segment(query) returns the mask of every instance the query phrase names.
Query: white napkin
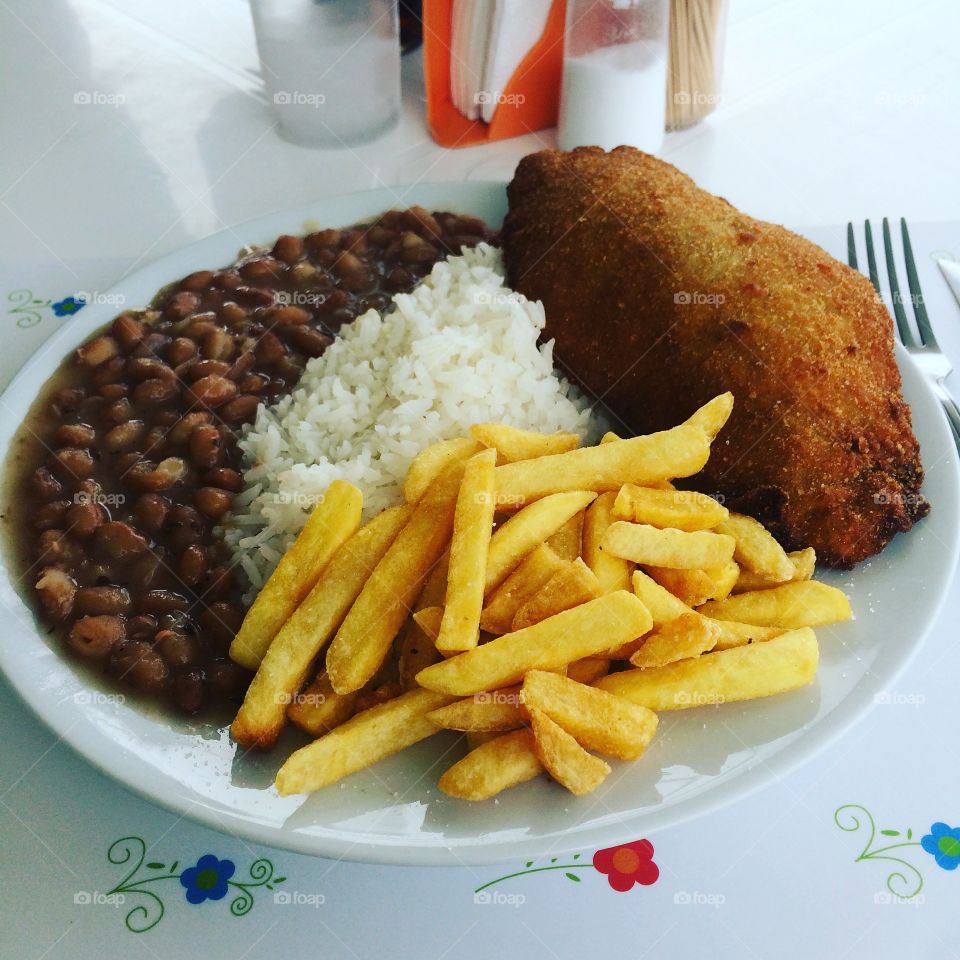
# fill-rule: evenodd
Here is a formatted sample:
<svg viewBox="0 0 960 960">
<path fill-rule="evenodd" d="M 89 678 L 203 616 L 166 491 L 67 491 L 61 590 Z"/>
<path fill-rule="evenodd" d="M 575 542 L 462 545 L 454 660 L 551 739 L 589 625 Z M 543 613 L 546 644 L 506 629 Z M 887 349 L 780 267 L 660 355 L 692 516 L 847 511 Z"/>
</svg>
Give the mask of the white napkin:
<svg viewBox="0 0 960 960">
<path fill-rule="evenodd" d="M 450 82 L 451 98 L 456 108 L 470 120 L 481 118 L 488 124 L 493 117 L 506 86 L 524 58 L 544 31 L 553 0 L 453 0 L 451 39 L 451 71 Z"/>
</svg>

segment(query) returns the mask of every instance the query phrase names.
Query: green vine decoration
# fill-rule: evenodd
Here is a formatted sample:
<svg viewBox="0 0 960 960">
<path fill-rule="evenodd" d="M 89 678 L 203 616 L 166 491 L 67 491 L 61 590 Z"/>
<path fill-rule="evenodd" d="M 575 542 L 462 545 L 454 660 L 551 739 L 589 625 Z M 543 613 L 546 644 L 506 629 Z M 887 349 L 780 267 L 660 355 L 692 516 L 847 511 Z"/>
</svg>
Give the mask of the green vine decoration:
<svg viewBox="0 0 960 960">
<path fill-rule="evenodd" d="M 15 317 L 17 326 L 26 329 L 40 324 L 42 317 L 41 311 L 51 306 L 51 301 L 39 299 L 34 297 L 33 291 L 24 288 L 15 290 L 8 294 L 7 299 L 13 306 L 9 309 L 10 314 Z"/>
<path fill-rule="evenodd" d="M 581 882 L 581 877 L 571 871 L 581 869 L 593 869 L 592 863 L 584 862 L 565 864 L 557 864 L 558 858 L 551 858 L 549 866 L 534 866 L 536 861 L 527 861 L 523 870 L 513 872 L 502 876 L 483 884 L 475 889 L 474 893 L 479 893 L 500 883 L 518 877 L 543 872 L 561 870 L 567 871 L 564 875 L 566 879 L 576 882 Z M 578 853 L 571 856 L 574 861 L 579 860 L 582 854 Z"/>
<path fill-rule="evenodd" d="M 241 880 L 234 879 L 235 866 L 231 860 L 220 860 L 212 854 L 201 856 L 195 865 L 181 870 L 178 859 L 168 864 L 158 861 L 146 862 L 147 845 L 140 836 L 128 836 L 115 841 L 107 850 L 107 859 L 112 864 L 129 867 L 122 879 L 107 892 L 109 896 L 137 897 L 143 899 L 126 913 L 124 922 L 129 931 L 136 934 L 145 933 L 157 926 L 164 916 L 166 908 L 163 899 L 150 885 L 176 879 L 184 889 L 187 902 L 196 905 L 206 901 L 223 899 L 229 890 L 236 891 L 229 905 L 230 914 L 239 918 L 250 912 L 255 902 L 253 891 L 259 888 L 273 890 L 287 879 L 283 876 L 275 876 L 273 863 L 269 859 L 259 858 L 250 865 L 247 877 Z"/>
<path fill-rule="evenodd" d="M 893 896 L 903 899 L 908 899 L 917 896 L 923 888 L 924 879 L 918 868 L 898 855 L 892 855 L 892 851 L 922 846 L 920 841 L 914 840 L 912 828 L 902 832 L 898 830 L 886 829 L 878 831 L 873 816 L 865 807 L 859 804 L 845 804 L 836 809 L 834 816 L 835 824 L 844 832 L 857 833 L 866 827 L 869 837 L 854 862 L 869 861 L 886 861 L 900 866 L 890 871 L 886 879 L 886 887 Z M 906 839 L 873 848 L 879 833 L 881 837 L 892 839 L 902 837 Z"/>
</svg>

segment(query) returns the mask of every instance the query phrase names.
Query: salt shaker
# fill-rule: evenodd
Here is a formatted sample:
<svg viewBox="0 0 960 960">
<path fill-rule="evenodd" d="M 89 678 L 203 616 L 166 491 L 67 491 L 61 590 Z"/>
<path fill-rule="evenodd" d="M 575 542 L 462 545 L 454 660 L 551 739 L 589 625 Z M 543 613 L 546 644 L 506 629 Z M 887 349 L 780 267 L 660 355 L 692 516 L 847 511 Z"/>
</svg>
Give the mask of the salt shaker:
<svg viewBox="0 0 960 960">
<path fill-rule="evenodd" d="M 662 147 L 665 125 L 668 46 L 669 0 L 568 0 L 564 63 L 558 135 L 559 146 L 564 150 L 583 145 L 594 145 L 609 149 L 621 145 L 630 145 L 654 154 Z"/>
<path fill-rule="evenodd" d="M 299 144 L 323 147 L 345 147 L 365 143 L 389 131 L 398 121 L 400 100 L 400 52 L 398 32 L 397 0 L 252 0 L 251 4 L 263 77 L 284 138 Z"/>
</svg>

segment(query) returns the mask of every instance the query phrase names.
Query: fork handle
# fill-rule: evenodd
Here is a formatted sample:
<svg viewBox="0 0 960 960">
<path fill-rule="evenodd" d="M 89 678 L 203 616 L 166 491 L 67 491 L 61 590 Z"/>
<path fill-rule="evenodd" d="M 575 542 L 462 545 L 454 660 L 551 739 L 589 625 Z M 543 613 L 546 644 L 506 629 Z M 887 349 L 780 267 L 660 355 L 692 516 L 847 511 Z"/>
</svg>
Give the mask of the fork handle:
<svg viewBox="0 0 960 960">
<path fill-rule="evenodd" d="M 960 408 L 941 379 L 934 382 L 934 388 L 940 401 L 954 434 L 954 438 L 960 451 Z"/>
</svg>

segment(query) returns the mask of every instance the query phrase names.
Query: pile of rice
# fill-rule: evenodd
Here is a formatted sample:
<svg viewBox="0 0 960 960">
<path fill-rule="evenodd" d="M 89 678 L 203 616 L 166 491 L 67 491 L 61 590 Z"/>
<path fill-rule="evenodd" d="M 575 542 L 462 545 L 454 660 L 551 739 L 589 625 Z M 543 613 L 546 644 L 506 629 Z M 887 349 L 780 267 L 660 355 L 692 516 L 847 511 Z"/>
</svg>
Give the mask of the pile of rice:
<svg viewBox="0 0 960 960">
<path fill-rule="evenodd" d="M 384 316 L 372 310 L 342 328 L 339 336 L 321 357 L 309 361 L 297 389 L 271 406 L 262 405 L 240 443 L 248 465 L 244 488 L 222 533 L 254 589 L 259 588 L 302 527 L 308 515 L 332 481 L 340 478 L 357 486 L 363 492 L 366 518 L 402 500 L 401 484 L 411 460 L 422 448 L 437 441 L 465 435 L 473 423 L 494 421 L 543 432 L 570 431 L 587 438 L 593 433 L 591 411 L 575 389 L 553 372 L 552 342 L 536 345 L 545 320 L 542 307 L 505 287 L 499 250 L 484 244 L 438 263 L 412 293 L 398 295 Z"/>
</svg>

